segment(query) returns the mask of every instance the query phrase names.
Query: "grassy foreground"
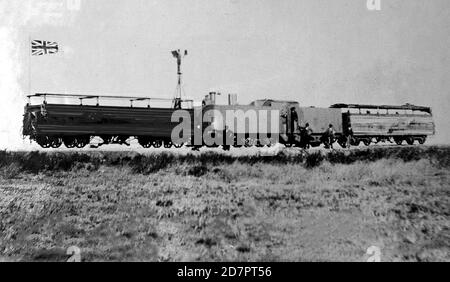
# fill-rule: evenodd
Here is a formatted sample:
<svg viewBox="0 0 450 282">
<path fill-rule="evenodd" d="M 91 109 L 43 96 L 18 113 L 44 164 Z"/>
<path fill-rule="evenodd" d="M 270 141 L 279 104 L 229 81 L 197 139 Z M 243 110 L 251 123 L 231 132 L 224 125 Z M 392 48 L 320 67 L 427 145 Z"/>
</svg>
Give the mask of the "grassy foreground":
<svg viewBox="0 0 450 282">
<path fill-rule="evenodd" d="M 181 155 L 158 153 L 146 155 L 127 152 L 48 153 L 30 152 L 0 152 L 0 260 L 67 261 L 66 249 L 72 246 L 80 247 L 83 261 L 329 261 L 367 261 L 366 250 L 371 246 L 380 247 L 382 261 L 450 261 L 450 147 L 400 147 L 311 153 L 292 150 L 286 150 L 274 156 L 234 156 L 212 152 Z"/>
</svg>

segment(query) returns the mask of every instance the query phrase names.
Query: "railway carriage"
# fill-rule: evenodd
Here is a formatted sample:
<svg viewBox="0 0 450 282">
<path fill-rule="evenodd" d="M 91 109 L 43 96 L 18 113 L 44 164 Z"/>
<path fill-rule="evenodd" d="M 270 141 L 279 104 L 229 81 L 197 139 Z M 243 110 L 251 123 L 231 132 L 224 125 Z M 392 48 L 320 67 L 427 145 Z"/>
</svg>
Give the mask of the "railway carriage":
<svg viewBox="0 0 450 282">
<path fill-rule="evenodd" d="M 417 141 L 420 144 L 424 144 L 428 136 L 435 134 L 435 127 L 432 115 L 432 111 L 430 107 L 416 106 L 408 104 L 400 106 L 386 105 L 339 104 L 330 106 L 333 108 L 341 109 L 343 117 L 343 124 L 346 135 L 351 136 L 351 141 L 352 145 L 358 145 L 362 143 L 369 146 L 371 143 L 390 142 L 400 145 L 404 142 L 410 145 Z"/>
</svg>

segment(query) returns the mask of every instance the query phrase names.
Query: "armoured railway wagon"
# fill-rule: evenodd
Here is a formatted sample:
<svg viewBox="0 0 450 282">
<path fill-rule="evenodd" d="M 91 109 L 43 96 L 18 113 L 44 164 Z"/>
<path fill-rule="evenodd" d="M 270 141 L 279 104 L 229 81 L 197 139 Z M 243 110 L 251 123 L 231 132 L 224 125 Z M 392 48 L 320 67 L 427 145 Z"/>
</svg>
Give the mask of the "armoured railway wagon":
<svg viewBox="0 0 450 282">
<path fill-rule="evenodd" d="M 199 147 L 204 146 L 214 147 L 219 145 L 205 142 L 205 136 L 213 136 L 223 140 L 231 136 L 232 142 L 225 144 L 237 147 L 244 146 L 269 146 L 277 142 L 289 146 L 305 146 L 304 138 L 308 138 L 307 146 L 318 146 L 325 143 L 325 133 L 330 124 L 335 131 L 331 142 L 336 142 L 345 147 L 362 143 L 366 145 L 382 142 L 391 142 L 400 145 L 404 142 L 411 144 L 418 143 L 423 144 L 427 137 L 435 133 L 435 129 L 431 108 L 411 105 L 394 106 L 382 105 L 336 104 L 328 108 L 302 107 L 295 101 L 283 101 L 267 99 L 254 101 L 248 105 L 238 105 L 231 102 L 227 105 L 216 105 L 215 100 L 216 93 L 210 93 L 203 101 L 202 106 L 193 107 L 192 101 L 185 100 L 180 103 L 173 103 L 167 107 L 154 107 L 154 102 L 161 99 L 142 97 L 128 97 L 81 95 L 37 94 L 28 96 L 29 101 L 25 107 L 23 122 L 23 134 L 36 142 L 43 148 L 58 148 L 63 144 L 68 148 L 82 148 L 89 144 L 94 137 L 100 137 L 103 144 L 122 144 L 129 145 L 130 138 L 136 138 L 144 148 L 155 147 L 178 148 L 184 145 Z M 172 134 L 175 128 L 180 125 L 180 120 L 173 121 L 173 114 L 182 108 L 189 117 L 189 138 L 179 141 L 173 141 Z M 237 119 L 230 121 L 220 119 L 230 111 L 244 113 L 243 118 L 244 126 L 236 126 Z M 206 129 L 201 138 L 200 143 L 194 143 L 194 134 L 198 128 Z M 99 100 L 111 99 L 120 101 L 115 105 L 99 105 Z M 310 133 L 305 137 L 306 124 L 309 124 Z M 276 131 L 261 130 L 262 123 L 266 129 L 276 128 Z M 82 104 L 85 100 L 97 102 L 93 104 Z M 67 102 L 67 99 L 74 101 L 79 100 L 79 104 Z M 51 98 L 58 98 L 58 102 L 47 101 Z M 212 113 L 208 119 L 203 118 L 206 113 Z M 250 112 L 255 113 L 255 118 L 246 114 Z M 145 105 L 136 106 L 138 102 Z M 31 103 L 38 99 L 39 103 Z M 272 114 L 261 115 L 268 112 Z"/>
</svg>

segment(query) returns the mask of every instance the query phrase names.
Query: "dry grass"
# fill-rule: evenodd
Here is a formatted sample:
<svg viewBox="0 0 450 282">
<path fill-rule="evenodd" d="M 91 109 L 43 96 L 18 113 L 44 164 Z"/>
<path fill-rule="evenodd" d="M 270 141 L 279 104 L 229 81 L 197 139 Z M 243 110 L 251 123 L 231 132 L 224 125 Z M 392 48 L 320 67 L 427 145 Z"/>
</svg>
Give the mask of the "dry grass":
<svg viewBox="0 0 450 282">
<path fill-rule="evenodd" d="M 449 147 L 419 147 L 411 153 L 401 149 L 354 151 L 339 151 L 318 157 L 287 151 L 274 157 L 256 156 L 236 157 L 213 153 L 180 156 L 170 155 L 144 155 L 125 153 L 2 153 L 0 181 L 0 257 L 12 260 L 66 260 L 65 250 L 74 244 L 82 249 L 82 260 L 143 261 L 312 261 L 332 260 L 361 261 L 367 259 L 366 250 L 371 244 L 381 247 L 383 260 L 395 261 L 450 260 L 450 232 Z"/>
</svg>

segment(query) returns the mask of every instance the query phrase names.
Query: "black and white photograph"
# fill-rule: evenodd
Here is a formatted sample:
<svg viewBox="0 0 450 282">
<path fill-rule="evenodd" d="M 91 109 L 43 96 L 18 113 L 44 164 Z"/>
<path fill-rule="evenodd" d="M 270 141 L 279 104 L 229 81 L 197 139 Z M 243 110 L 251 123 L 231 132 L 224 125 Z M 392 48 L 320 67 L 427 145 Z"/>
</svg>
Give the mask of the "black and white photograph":
<svg viewBox="0 0 450 282">
<path fill-rule="evenodd" d="M 0 0 L 0 262 L 145 262 L 155 269 L 169 261 L 176 264 L 167 276 L 205 280 L 220 278 L 274 278 L 281 273 L 272 264 L 311 262 L 450 262 L 450 1 L 443 0 Z"/>
</svg>

